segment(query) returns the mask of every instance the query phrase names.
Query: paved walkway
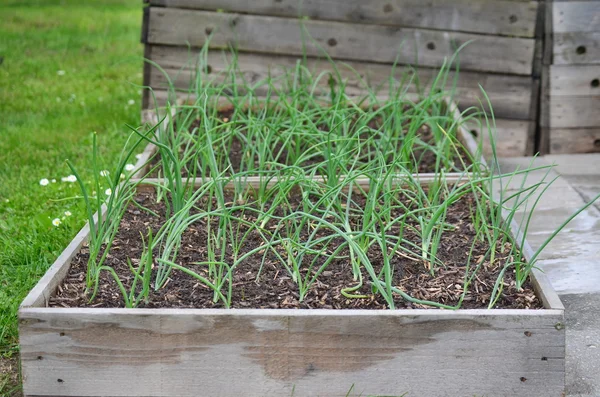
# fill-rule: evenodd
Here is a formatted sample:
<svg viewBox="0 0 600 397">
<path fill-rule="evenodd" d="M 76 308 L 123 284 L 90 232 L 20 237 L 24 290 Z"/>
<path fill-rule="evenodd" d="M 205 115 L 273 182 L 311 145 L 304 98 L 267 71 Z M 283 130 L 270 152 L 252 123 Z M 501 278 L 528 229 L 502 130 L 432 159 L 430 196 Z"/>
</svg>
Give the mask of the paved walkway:
<svg viewBox="0 0 600 397">
<path fill-rule="evenodd" d="M 548 276 L 565 304 L 567 349 L 566 354 L 566 380 L 567 396 L 578 397 L 600 397 L 600 200 L 572 221 L 546 248 L 540 258 L 538 265 Z M 600 153 L 587 155 L 555 155 L 538 158 L 533 161 L 533 166 L 557 165 L 546 175 L 547 169 L 532 172 L 527 179 L 527 186 L 546 178 L 546 180 L 558 178 L 545 193 L 535 210 L 527 237 L 529 243 L 535 251 L 565 219 L 600 192 Z M 532 158 L 510 158 L 501 160 L 500 164 L 503 172 L 510 172 L 530 165 Z M 510 182 L 509 189 L 520 186 L 521 177 Z M 528 213 L 522 210 L 517 217 L 517 222 Z"/>
</svg>

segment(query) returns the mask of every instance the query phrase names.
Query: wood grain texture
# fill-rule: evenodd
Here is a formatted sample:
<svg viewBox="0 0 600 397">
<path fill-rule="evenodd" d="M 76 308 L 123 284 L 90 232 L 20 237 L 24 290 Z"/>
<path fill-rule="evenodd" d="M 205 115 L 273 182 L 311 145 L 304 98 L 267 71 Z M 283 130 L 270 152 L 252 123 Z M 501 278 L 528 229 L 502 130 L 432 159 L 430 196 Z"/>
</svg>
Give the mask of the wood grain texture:
<svg viewBox="0 0 600 397">
<path fill-rule="evenodd" d="M 151 7 L 148 42 L 155 44 L 201 46 L 207 42 L 207 33 L 213 34 L 210 44 L 212 48 L 224 48 L 233 44 L 241 51 L 293 55 L 323 56 L 325 51 L 335 59 L 365 60 L 383 63 L 398 63 L 438 67 L 461 45 L 469 41 L 474 40 L 460 52 L 461 68 L 466 70 L 487 71 L 527 75 L 531 74 L 535 39 L 516 38 L 449 32 L 432 30 L 309 20 L 298 21 L 294 19 L 240 14 L 230 14 L 180 9 Z M 307 32 L 311 38 L 301 39 L 301 31 Z"/>
<path fill-rule="evenodd" d="M 600 153 L 600 127 L 594 128 L 558 128 L 548 129 L 547 133 L 550 137 L 550 152 L 554 154 L 575 153 Z"/>
<path fill-rule="evenodd" d="M 555 1 L 553 8 L 553 31 L 556 33 L 581 32 L 600 32 L 600 2 L 587 0 L 589 1 L 573 1 L 565 2 Z"/>
<path fill-rule="evenodd" d="M 479 85 L 483 87 L 493 104 L 495 114 L 500 117 L 528 120 L 532 117 L 530 110 L 533 91 L 532 78 L 525 76 L 503 75 L 461 71 L 457 80 L 454 72 L 449 73 L 444 89 L 454 92 L 453 96 L 463 109 L 471 106 L 480 107 L 485 101 Z M 176 89 L 187 90 L 193 87 L 197 77 L 222 82 L 227 74 L 232 62 L 230 53 L 221 51 L 209 51 L 205 60 L 199 61 L 199 50 L 182 47 L 152 46 L 153 61 L 166 71 L 167 76 L 157 68 L 151 68 L 149 84 L 156 89 L 164 89 L 173 84 Z M 389 91 L 389 79 L 392 75 L 395 80 L 409 86 L 410 93 L 431 86 L 433 80 L 438 74 L 438 70 L 429 68 L 408 69 L 402 66 L 393 67 L 374 63 L 350 61 L 336 63 L 337 69 L 329 61 L 309 58 L 305 62 L 306 68 L 316 76 L 321 72 L 339 73 L 347 85 L 347 94 L 358 95 L 366 92 L 369 87 L 382 94 Z M 285 71 L 295 68 L 301 57 L 291 56 L 240 53 L 237 58 L 237 63 L 243 79 L 250 85 L 255 87 L 255 94 L 262 95 L 266 89 L 260 83 L 272 78 L 275 86 L 282 87 L 286 80 Z M 329 93 L 328 79 L 321 79 L 318 87 L 322 93 Z"/>
<path fill-rule="evenodd" d="M 411 27 L 512 36 L 533 37 L 535 28 L 535 19 L 538 2 L 525 0 L 520 1 L 502 0 L 432 0 L 425 2 L 418 0 L 305 0 L 301 2 L 294 0 L 256 0 L 250 1 L 226 0 L 151 0 L 149 4 L 167 7 L 233 12 L 294 18 L 307 17 L 313 19 L 356 23 Z"/>
<path fill-rule="evenodd" d="M 550 100 L 550 128 L 576 128 L 580 127 L 591 128 L 597 128 L 600 124 L 600 96 L 553 96 Z"/>
<path fill-rule="evenodd" d="M 550 95 L 554 97 L 563 96 L 600 96 L 600 65 L 552 65 L 549 70 L 550 76 Z"/>
<path fill-rule="evenodd" d="M 535 122 L 505 119 L 495 119 L 496 131 L 491 135 L 495 138 L 497 157 L 515 157 L 528 155 L 527 147 L 528 143 L 530 129 Z M 464 123 L 467 129 L 478 141 L 483 139 L 483 153 L 486 158 L 490 158 L 492 154 L 492 149 L 490 141 L 490 131 L 484 120 L 471 120 Z"/>
<path fill-rule="evenodd" d="M 408 392 L 410 396 L 486 395 L 503 396 L 560 396 L 564 389 L 564 371 L 565 343 L 562 310 L 450 311 L 426 310 L 367 311 L 288 310 L 100 309 L 60 309 L 30 308 L 20 311 L 21 355 L 26 395 L 97 396 L 291 396 L 345 396 L 351 388 L 364 395 L 400 395 Z"/>
<path fill-rule="evenodd" d="M 594 32 L 557 33 L 553 34 L 553 64 L 600 64 L 600 31 Z"/>
</svg>

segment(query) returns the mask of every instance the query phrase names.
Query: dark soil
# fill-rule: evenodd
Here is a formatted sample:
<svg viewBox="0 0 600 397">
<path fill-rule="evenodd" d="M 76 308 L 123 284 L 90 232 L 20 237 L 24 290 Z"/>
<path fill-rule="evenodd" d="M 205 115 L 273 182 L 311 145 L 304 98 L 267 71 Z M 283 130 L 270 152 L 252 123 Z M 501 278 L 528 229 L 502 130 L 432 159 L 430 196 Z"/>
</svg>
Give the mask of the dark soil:
<svg viewBox="0 0 600 397">
<path fill-rule="evenodd" d="M 423 148 L 413 150 L 414 161 L 415 165 L 413 166 L 418 173 L 427 173 L 436 172 L 436 162 L 438 157 L 434 151 Z M 243 157 L 249 154 L 246 149 L 247 144 L 240 139 L 234 137 L 228 145 L 228 154 L 233 174 L 241 171 L 242 167 L 242 163 L 249 161 Z M 275 162 L 282 165 L 292 165 L 288 160 L 288 152 L 282 143 L 276 143 L 272 149 L 272 153 L 278 154 L 274 161 Z M 434 145 L 434 138 L 429 125 L 423 124 L 417 132 L 419 139 L 427 144 Z M 232 121 L 235 116 L 233 109 L 219 111 L 216 117 L 216 123 Z M 463 170 L 462 162 L 467 165 L 471 164 L 470 157 L 464 149 L 459 149 L 461 161 L 457 158 L 453 165 L 458 170 Z M 322 156 L 318 155 L 294 165 L 304 168 L 323 163 L 324 159 Z M 379 117 L 369 122 L 369 127 L 374 130 L 379 130 L 383 124 L 383 118 Z M 374 140 L 371 145 L 367 146 L 362 154 L 366 156 L 368 151 L 375 152 L 379 150 L 378 141 Z M 201 119 L 196 119 L 191 124 L 189 129 L 191 133 L 201 125 Z M 160 156 L 154 156 L 150 162 L 152 168 L 160 163 Z M 193 167 L 193 161 L 188 164 L 182 175 L 188 176 Z M 253 156 L 254 160 L 254 169 L 260 168 L 258 156 Z M 325 133 L 329 132 L 329 126 L 322 124 L 318 128 Z M 159 175 L 157 170 L 150 175 L 154 177 Z M 369 137 L 365 134 L 360 134 L 363 140 Z M 219 151 L 219 147 L 215 146 L 215 151 Z M 397 151 L 402 147 L 400 142 Z M 260 142 L 253 143 L 260 146 Z M 196 175 L 201 174 L 198 170 Z M 243 135 L 243 125 L 241 129 Z M 245 165 L 244 169 L 249 168 Z M 412 166 L 406 166 L 410 169 Z M 206 176 L 210 173 L 207 171 Z M 359 164 L 364 162 L 359 161 Z"/>
<path fill-rule="evenodd" d="M 355 286 L 348 259 L 335 259 L 318 278 L 303 301 L 299 301 L 298 288 L 274 254 L 268 254 L 260 278 L 256 279 L 264 255 L 260 252 L 241 263 L 234 273 L 232 308 L 371 309 L 387 309 L 384 298 L 373 294 L 367 271 L 363 271 L 364 286 L 353 293 L 357 295 L 365 294 L 366 298 L 348 298 L 342 295 L 342 289 Z M 393 285 L 415 298 L 453 305 L 457 302 L 462 292 L 467 254 L 474 238 L 470 217 L 472 197 L 466 197 L 453 205 L 445 221 L 454 227 L 443 235 L 438 254 L 445 266 L 438 268 L 434 277 L 427 270 L 428 264 L 391 252 L 390 260 L 394 268 Z M 136 201 L 158 213 L 159 217 L 153 216 L 132 205 L 127 210 L 106 263 L 116 270 L 125 285 L 131 285 L 131 272 L 127 264 L 127 257 L 137 266 L 142 250 L 140 233 L 146 235 L 149 227 L 156 232 L 164 221 L 164 205 L 156 203 L 154 193 L 138 193 Z M 50 302 L 50 306 L 69 307 L 123 307 L 124 303 L 116 284 L 108 272 L 102 272 L 98 294 L 92 303 L 84 293 L 85 274 L 88 252 L 85 247 L 74 259 L 67 277 Z M 151 291 L 149 302 L 139 305 L 146 308 L 223 308 L 222 302 L 213 303 L 213 291 L 194 278 L 174 269 L 165 287 L 156 292 Z M 484 262 L 466 294 L 462 309 L 487 308 L 494 284 L 500 271 L 508 259 L 508 247 L 496 247 L 496 260 L 494 265 Z M 193 225 L 184 233 L 177 263 L 206 276 L 206 268 L 192 263 L 207 260 L 207 223 L 201 221 Z M 500 308 L 542 308 L 530 284 L 521 291 L 516 291 L 513 271 L 506 271 L 503 294 L 496 304 Z M 242 246 L 242 253 L 264 244 L 258 232 L 253 231 Z M 377 272 L 382 267 L 382 250 L 372 247 L 366 253 Z M 395 295 L 396 308 L 430 308 L 408 302 Z M 299 199 L 291 202 L 291 208 L 277 207 L 276 215 L 291 214 L 301 203 Z M 480 261 L 488 248 L 486 244 L 477 242 L 473 258 Z M 404 238 L 420 244 L 414 231 L 405 226 Z M 332 253 L 341 241 L 338 236 L 328 245 L 327 252 Z M 275 222 L 271 221 L 263 228 L 264 233 L 276 232 Z M 255 219 L 253 212 L 237 213 L 247 220 Z M 212 231 L 217 227 L 219 221 L 213 218 Z M 310 231 L 304 230 L 301 236 L 306 237 Z M 231 253 L 228 247 L 226 257 L 230 259 Z M 324 230 L 319 236 L 332 233 Z M 306 264 L 315 257 L 306 257 Z M 362 222 L 357 218 L 354 227 Z M 341 255 L 347 255 L 349 251 L 343 250 Z M 240 225 L 241 230 L 246 231 L 246 226 Z M 285 226 L 278 231 L 284 234 Z M 364 205 L 358 200 L 356 206 Z M 317 261 L 316 269 L 322 262 Z"/>
</svg>

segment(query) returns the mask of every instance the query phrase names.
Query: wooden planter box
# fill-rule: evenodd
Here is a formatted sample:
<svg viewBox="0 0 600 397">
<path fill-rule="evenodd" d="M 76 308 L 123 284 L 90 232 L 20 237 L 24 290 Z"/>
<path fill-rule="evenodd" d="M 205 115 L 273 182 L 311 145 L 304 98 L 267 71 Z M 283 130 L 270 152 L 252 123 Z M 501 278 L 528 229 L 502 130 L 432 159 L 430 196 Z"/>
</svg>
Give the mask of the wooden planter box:
<svg viewBox="0 0 600 397">
<path fill-rule="evenodd" d="M 535 269 L 530 277 L 545 309 L 535 310 L 334 310 L 243 309 L 142 309 L 66 308 L 46 307 L 50 297 L 66 276 L 72 259 L 86 241 L 90 226 L 85 226 L 25 299 L 19 310 L 19 325 L 24 394 L 28 396 L 322 396 L 370 395 L 435 397 L 440 396 L 563 396 L 564 387 L 565 353 L 564 308 L 545 276 Z M 522 250 L 528 260 L 533 253 L 526 243 Z M 519 232 L 513 223 L 513 233 Z"/>
<path fill-rule="evenodd" d="M 325 54 L 348 66 L 338 68 L 350 93 L 364 93 L 367 88 L 385 91 L 393 67 L 396 80 L 413 79 L 407 87 L 411 92 L 418 92 L 432 82 L 441 66 L 445 64 L 462 44 L 470 42 L 460 53 L 460 74 L 451 73 L 445 89 L 452 88 L 462 109 L 480 105 L 480 100 L 485 101 L 480 89 L 481 84 L 492 100 L 497 127 L 497 150 L 503 157 L 535 154 L 535 134 L 538 116 L 540 77 L 543 37 L 543 12 L 547 1 L 471 0 L 437 0 L 431 3 L 408 0 L 383 1 L 337 0 L 301 1 L 261 0 L 253 1 L 230 0 L 145 0 L 149 5 L 145 8 L 141 36 L 144 47 L 144 56 L 153 62 L 144 64 L 144 86 L 152 87 L 159 101 L 166 101 L 168 88 L 172 85 L 181 92 L 187 92 L 198 71 L 197 59 L 203 47 L 207 45 L 206 64 L 201 76 L 211 78 L 228 69 L 227 54 L 231 45 L 236 48 L 241 77 L 252 84 L 269 77 L 281 77 L 281 66 L 293 67 L 300 58 L 314 74 L 333 70 Z M 149 93 L 145 91 L 143 107 L 150 109 L 153 105 Z M 589 42 L 586 57 L 594 52 Z M 323 79 L 321 86 L 327 90 L 327 82 Z M 489 150 L 489 143 L 484 141 L 484 146 Z"/>
</svg>

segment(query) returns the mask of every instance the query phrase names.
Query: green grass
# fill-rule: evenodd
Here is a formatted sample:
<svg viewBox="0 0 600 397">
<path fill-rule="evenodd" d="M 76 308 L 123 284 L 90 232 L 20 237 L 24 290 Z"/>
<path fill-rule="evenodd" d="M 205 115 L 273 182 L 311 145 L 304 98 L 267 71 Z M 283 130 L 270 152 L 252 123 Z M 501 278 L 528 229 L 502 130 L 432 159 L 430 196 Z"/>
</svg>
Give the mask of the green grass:
<svg viewBox="0 0 600 397">
<path fill-rule="evenodd" d="M 143 46 L 139 43 L 142 14 L 142 2 L 138 0 L 68 0 L 12 1 L 0 0 L 2 19 L 0 26 L 0 109 L 0 308 L 0 356 L 7 357 L 15 354 L 18 338 L 16 317 L 18 306 L 27 293 L 85 222 L 85 207 L 81 199 L 72 199 L 80 193 L 76 183 L 61 182 L 61 178 L 71 174 L 64 160 L 69 158 L 84 177 L 90 178 L 91 164 L 91 132 L 97 131 L 100 150 L 100 161 L 104 164 L 114 164 L 128 135 L 125 123 L 138 126 L 141 94 L 137 85 L 141 84 Z M 66 210 L 72 213 L 59 227 L 52 226 L 51 219 L 63 217 Z M 38 183 L 42 177 L 59 181 L 44 187 Z M 0 394 L 7 394 L 8 390 L 0 377 Z"/>
</svg>

